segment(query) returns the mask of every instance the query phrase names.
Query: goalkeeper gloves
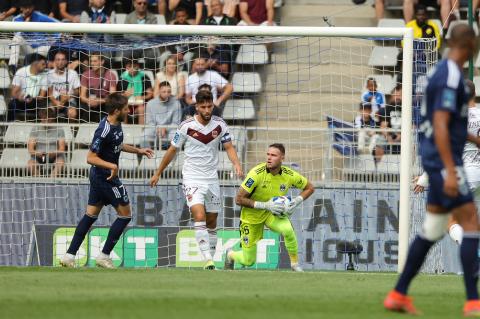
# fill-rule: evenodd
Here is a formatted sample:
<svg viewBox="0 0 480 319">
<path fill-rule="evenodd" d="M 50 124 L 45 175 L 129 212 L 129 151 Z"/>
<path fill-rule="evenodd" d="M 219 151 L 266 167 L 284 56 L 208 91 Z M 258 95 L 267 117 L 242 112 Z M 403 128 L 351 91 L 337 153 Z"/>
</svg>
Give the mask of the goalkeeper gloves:
<svg viewBox="0 0 480 319">
<path fill-rule="evenodd" d="M 280 203 L 275 203 L 272 198 L 271 200 L 270 200 L 266 202 L 255 201 L 254 206 L 255 209 L 260 209 L 267 210 L 273 213 L 274 215 L 279 216 L 283 214 L 285 209 L 284 205 Z"/>
<path fill-rule="evenodd" d="M 291 216 L 293 213 L 296 207 L 298 207 L 303 201 L 304 200 L 302 196 L 297 196 L 291 201 L 288 208 L 286 209 L 285 214 L 286 215 Z"/>
</svg>

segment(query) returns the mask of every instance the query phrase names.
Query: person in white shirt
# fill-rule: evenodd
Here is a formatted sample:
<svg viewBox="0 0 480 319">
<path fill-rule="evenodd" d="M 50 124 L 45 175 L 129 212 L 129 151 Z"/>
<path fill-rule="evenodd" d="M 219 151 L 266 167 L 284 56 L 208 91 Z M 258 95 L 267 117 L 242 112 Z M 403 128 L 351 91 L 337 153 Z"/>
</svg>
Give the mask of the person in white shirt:
<svg viewBox="0 0 480 319">
<path fill-rule="evenodd" d="M 46 58 L 38 54 L 31 54 L 31 64 L 19 69 L 16 73 L 12 81 L 11 96 L 12 98 L 8 106 L 8 110 L 7 120 L 12 121 L 16 119 L 21 120 L 33 120 L 37 118 L 37 108 L 41 108 L 45 107 L 45 101 L 47 94 L 47 77 L 45 72 L 46 66 Z"/>
<path fill-rule="evenodd" d="M 78 73 L 74 70 L 72 70 L 67 67 L 68 63 L 66 55 L 64 51 L 59 51 L 55 54 L 54 63 L 54 69 L 50 70 L 47 75 L 48 91 L 48 95 L 51 105 L 56 109 L 59 116 L 72 120 L 76 119 L 78 114 L 77 110 L 80 84 L 80 79 Z"/>
<path fill-rule="evenodd" d="M 212 87 L 213 102 L 215 106 L 221 106 L 231 95 L 233 91 L 233 85 L 230 83 L 217 72 L 211 70 L 207 70 L 207 63 L 205 57 L 199 57 L 194 61 L 196 73 L 191 74 L 188 78 L 186 86 L 186 101 L 189 105 L 196 103 L 195 97 L 198 91 L 198 88 L 203 84 L 208 84 Z M 219 91 L 221 91 L 221 95 L 217 96 Z"/>
<path fill-rule="evenodd" d="M 199 91 L 196 96 L 196 107 L 197 113 L 191 118 L 181 123 L 176 132 L 171 144 L 157 170 L 150 180 L 150 186 L 154 187 L 158 182 L 164 170 L 174 158 L 178 149 L 184 146 L 183 187 L 185 197 L 194 221 L 195 236 L 201 253 L 206 263 L 204 269 L 215 269 L 213 259 L 215 255 L 217 239 L 216 230 L 217 215 L 221 208 L 220 186 L 217 171 L 219 146 L 221 142 L 234 168 L 237 176 L 242 177 L 243 173 L 238 157 L 232 142 L 227 124 L 220 117 L 212 116 L 213 106 L 213 97 L 211 92 L 205 91 Z"/>
</svg>

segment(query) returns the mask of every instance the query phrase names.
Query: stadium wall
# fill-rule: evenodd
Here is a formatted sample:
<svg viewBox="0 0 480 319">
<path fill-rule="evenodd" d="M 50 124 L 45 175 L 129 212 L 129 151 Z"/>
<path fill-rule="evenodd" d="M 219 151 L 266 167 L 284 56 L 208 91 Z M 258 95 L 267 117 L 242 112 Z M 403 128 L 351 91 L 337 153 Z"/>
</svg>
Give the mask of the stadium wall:
<svg viewBox="0 0 480 319">
<path fill-rule="evenodd" d="M 306 269 L 343 270 L 348 260 L 347 256 L 337 251 L 337 244 L 341 241 L 356 242 L 363 246 L 363 250 L 355 259 L 356 269 L 366 271 L 396 271 L 398 252 L 398 222 L 399 191 L 390 189 L 340 188 L 321 187 L 315 192 L 291 218 L 298 237 L 300 258 Z M 66 185 L 45 183 L 23 184 L 21 188 L 18 183 L 0 183 L 0 265 L 56 265 L 58 257 L 66 248 L 66 240 L 73 235 L 74 227 L 84 212 L 88 197 L 89 184 Z M 161 185 L 155 189 L 143 184 L 130 183 L 125 184 L 130 197 L 133 213 L 132 227 L 124 233 L 125 243 L 118 247 L 116 263 L 126 267 L 149 267 L 166 266 L 201 267 L 193 236 L 190 232 L 190 217 L 180 185 Z M 218 228 L 222 230 L 218 246 L 238 246 L 238 230 L 240 210 L 233 202 L 237 187 L 226 185 L 222 187 L 224 209 L 219 215 Z M 260 246 L 258 257 L 262 262 L 257 263 L 256 268 L 287 268 L 289 264 L 281 238 L 267 231 L 265 240 Z M 84 265 L 92 265 L 94 250 L 88 249 L 88 243 L 94 241 L 100 245 L 108 230 L 107 226 L 116 218 L 114 210 L 108 206 L 101 214 L 86 243 Z M 443 264 L 446 272 L 459 272 L 457 248 L 451 241 L 444 239 L 441 244 Z M 137 251 L 142 246 L 144 260 L 121 257 Z M 141 243 L 141 239 L 129 239 L 133 233 L 144 238 L 153 238 Z M 223 255 L 218 253 L 214 260 L 221 266 Z M 158 252 L 148 257 L 148 248 Z M 145 237 L 142 233 L 154 234 Z"/>
</svg>

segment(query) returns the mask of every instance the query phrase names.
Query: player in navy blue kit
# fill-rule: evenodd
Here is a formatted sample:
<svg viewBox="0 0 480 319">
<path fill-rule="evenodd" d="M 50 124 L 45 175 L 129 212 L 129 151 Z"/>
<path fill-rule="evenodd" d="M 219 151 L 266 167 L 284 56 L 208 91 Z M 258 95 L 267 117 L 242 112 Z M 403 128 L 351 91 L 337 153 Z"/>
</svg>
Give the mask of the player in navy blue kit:
<svg viewBox="0 0 480 319">
<path fill-rule="evenodd" d="M 384 307 L 389 310 L 417 314 L 411 298 L 406 295 L 411 282 L 420 269 L 430 248 L 446 234 L 450 213 L 454 216 L 465 230 L 460 250 L 460 256 L 463 269 L 467 299 L 463 311 L 466 317 L 480 317 L 480 304 L 477 287 L 478 275 L 478 261 L 477 254 L 479 242 L 479 228 L 475 205 L 465 177 L 462 158 L 464 147 L 467 139 L 478 144 L 478 137 L 469 136 L 467 131 L 468 117 L 468 93 L 464 83 L 462 71 L 463 65 L 474 54 L 476 47 L 476 37 L 472 28 L 465 24 L 459 24 L 452 29 L 448 58 L 439 62 L 435 69 L 429 76 L 421 112 L 422 118 L 420 126 L 420 153 L 423 167 L 430 179 L 430 186 L 427 199 L 427 210 L 421 233 L 416 236 L 409 249 L 407 260 L 403 271 L 395 287 L 384 300 Z"/>
<path fill-rule="evenodd" d="M 129 113 L 128 99 L 119 93 L 112 93 L 107 97 L 106 104 L 108 115 L 101 120 L 95 132 L 87 157 L 87 162 L 91 165 L 90 174 L 90 189 L 87 210 L 77 227 L 66 255 L 61 259 L 60 264 L 65 267 L 75 267 L 75 256 L 79 248 L 90 228 L 96 220 L 103 206 L 112 205 L 116 210 L 118 217 L 111 226 L 104 246 L 96 261 L 97 266 L 105 268 L 114 268 L 110 254 L 121 235 L 131 219 L 131 210 L 127 191 L 118 177 L 118 162 L 121 151 L 143 155 L 152 158 L 154 152 L 150 149 L 140 149 L 130 145 L 123 144 L 123 134 L 121 123 Z"/>
</svg>

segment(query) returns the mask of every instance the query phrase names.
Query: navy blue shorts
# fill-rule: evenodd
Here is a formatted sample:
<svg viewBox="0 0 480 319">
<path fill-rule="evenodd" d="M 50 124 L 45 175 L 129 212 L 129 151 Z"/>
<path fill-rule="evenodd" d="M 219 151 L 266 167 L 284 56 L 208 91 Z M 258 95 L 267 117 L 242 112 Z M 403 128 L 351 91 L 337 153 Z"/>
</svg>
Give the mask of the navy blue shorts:
<svg viewBox="0 0 480 319">
<path fill-rule="evenodd" d="M 459 187 L 459 193 L 457 197 L 450 197 L 445 194 L 443 189 L 444 185 L 444 179 L 440 170 L 426 170 L 429 177 L 429 188 L 427 198 L 427 204 L 433 205 L 440 206 L 448 210 L 456 208 L 470 202 L 473 202 L 473 197 L 469 188 L 468 184 L 463 167 L 457 166 L 457 172 Z"/>
<path fill-rule="evenodd" d="M 129 199 L 128 194 L 126 189 L 118 177 L 116 177 L 108 182 L 106 179 L 109 176 L 98 175 L 91 171 L 90 174 L 90 189 L 89 194 L 88 205 L 94 206 L 98 206 L 99 204 L 106 205 L 112 205 L 114 208 L 120 205 L 125 206 L 129 204 Z"/>
</svg>

